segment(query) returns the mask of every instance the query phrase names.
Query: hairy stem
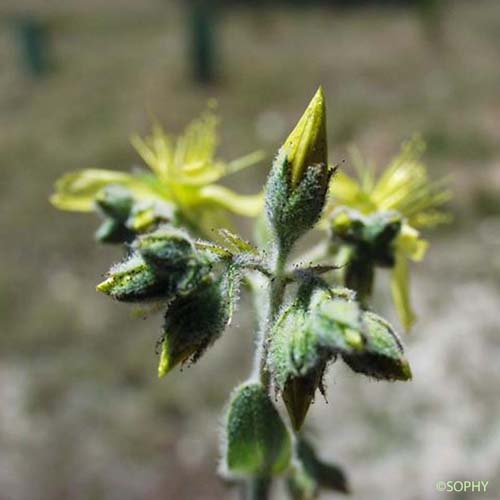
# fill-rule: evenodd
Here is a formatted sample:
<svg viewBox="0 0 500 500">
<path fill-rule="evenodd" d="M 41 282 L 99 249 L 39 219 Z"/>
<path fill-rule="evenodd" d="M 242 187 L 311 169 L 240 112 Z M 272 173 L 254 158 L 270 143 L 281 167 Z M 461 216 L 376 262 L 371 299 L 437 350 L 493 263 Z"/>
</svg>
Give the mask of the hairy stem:
<svg viewBox="0 0 500 500">
<path fill-rule="evenodd" d="M 258 477 L 251 479 L 248 483 L 247 488 L 245 496 L 245 500 L 268 500 L 270 497 L 271 483 L 271 479 L 268 477 Z"/>
<path fill-rule="evenodd" d="M 266 362 L 269 337 L 270 332 L 274 324 L 277 315 L 282 305 L 286 284 L 286 279 L 285 270 L 287 253 L 278 247 L 276 251 L 275 260 L 272 270 L 273 275 L 269 282 L 269 302 L 268 317 L 261 336 L 259 348 L 259 377 L 263 386 L 268 390 L 270 383 L 270 375 L 267 369 Z"/>
<path fill-rule="evenodd" d="M 270 387 L 270 375 L 266 364 L 269 336 L 277 316 L 282 305 L 287 281 L 285 270 L 287 257 L 287 253 L 277 247 L 272 268 L 272 276 L 268 277 L 268 298 L 269 302 L 266 320 L 260 326 L 260 334 L 258 338 L 258 343 L 255 356 L 255 368 L 258 372 L 259 380 L 263 387 L 268 391 Z M 245 490 L 245 500 L 267 500 L 269 496 L 271 484 L 271 478 L 267 477 L 256 477 L 251 479 L 246 483 Z"/>
</svg>

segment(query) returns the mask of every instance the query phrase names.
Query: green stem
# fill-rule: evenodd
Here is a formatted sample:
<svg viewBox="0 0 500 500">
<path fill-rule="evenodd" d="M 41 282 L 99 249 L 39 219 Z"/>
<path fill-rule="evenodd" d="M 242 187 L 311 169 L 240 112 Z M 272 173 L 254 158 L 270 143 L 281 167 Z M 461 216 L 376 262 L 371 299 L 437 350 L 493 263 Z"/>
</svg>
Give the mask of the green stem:
<svg viewBox="0 0 500 500">
<path fill-rule="evenodd" d="M 287 253 L 278 247 L 276 253 L 273 269 L 273 275 L 269 282 L 269 302 L 268 317 L 261 336 L 259 348 L 259 376 L 262 384 L 268 391 L 270 384 L 270 375 L 267 369 L 266 363 L 269 335 L 280 309 L 282 305 L 286 284 L 286 276 L 285 272 Z"/>
<path fill-rule="evenodd" d="M 245 500 L 268 500 L 270 497 L 271 483 L 271 479 L 268 477 L 256 477 L 249 480 L 246 491 Z"/>
<path fill-rule="evenodd" d="M 286 272 L 286 262 L 288 253 L 277 247 L 275 255 L 275 259 L 271 270 L 273 274 L 268 277 L 268 283 L 269 305 L 264 324 L 260 324 L 260 332 L 256 354 L 255 368 L 258 372 L 259 381 L 266 390 L 269 391 L 271 381 L 269 372 L 266 364 L 269 336 L 272 328 L 282 305 L 287 281 Z M 268 500 L 271 486 L 271 477 L 253 477 L 245 484 L 245 500 Z"/>
</svg>

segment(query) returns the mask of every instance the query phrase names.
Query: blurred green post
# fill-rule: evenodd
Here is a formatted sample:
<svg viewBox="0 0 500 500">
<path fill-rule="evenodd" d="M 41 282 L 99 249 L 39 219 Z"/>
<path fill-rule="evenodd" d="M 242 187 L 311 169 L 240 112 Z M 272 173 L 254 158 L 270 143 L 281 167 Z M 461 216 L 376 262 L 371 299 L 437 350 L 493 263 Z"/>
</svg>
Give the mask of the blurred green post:
<svg viewBox="0 0 500 500">
<path fill-rule="evenodd" d="M 441 45 L 443 40 L 443 32 L 444 0 L 417 0 L 417 6 L 418 12 L 420 17 L 424 32 L 430 42 L 436 45 Z"/>
<path fill-rule="evenodd" d="M 46 26 L 40 20 L 33 16 L 24 16 L 17 19 L 15 23 L 16 38 L 22 64 L 27 72 L 33 77 L 38 78 L 42 76 L 48 72 L 50 68 L 48 31 Z"/>
<path fill-rule="evenodd" d="M 216 55 L 215 24 L 215 2 L 207 0 L 190 0 L 189 6 L 190 65 L 193 79 L 198 83 L 205 84 L 213 83 L 216 77 L 215 64 Z"/>
</svg>

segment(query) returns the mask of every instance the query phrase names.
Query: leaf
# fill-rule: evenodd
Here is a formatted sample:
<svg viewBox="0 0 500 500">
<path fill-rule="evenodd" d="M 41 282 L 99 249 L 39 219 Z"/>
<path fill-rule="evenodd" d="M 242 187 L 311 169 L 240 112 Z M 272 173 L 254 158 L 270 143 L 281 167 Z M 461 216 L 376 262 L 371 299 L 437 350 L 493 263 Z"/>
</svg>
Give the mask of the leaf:
<svg viewBox="0 0 500 500">
<path fill-rule="evenodd" d="M 346 353 L 342 355 L 344 360 L 355 372 L 362 373 L 377 379 L 394 380 L 398 380 L 405 381 L 411 379 L 412 376 L 409 364 L 405 357 L 401 342 L 389 323 L 379 316 L 371 312 L 365 312 L 363 317 L 365 345 L 363 350 L 355 353 Z"/>
<path fill-rule="evenodd" d="M 117 171 L 96 169 L 87 169 L 65 174 L 55 182 L 55 192 L 50 199 L 51 203 L 58 208 L 64 210 L 87 212 L 91 211 L 95 209 L 95 200 L 100 191 L 110 185 L 122 186 L 126 188 L 135 196 L 139 198 L 155 198 L 159 197 L 158 193 L 138 177 L 133 175 Z"/>
<path fill-rule="evenodd" d="M 225 465 L 229 474 L 237 477 L 266 476 L 275 475 L 282 472 L 288 467 L 291 456 L 291 440 L 288 432 L 280 416 L 263 387 L 257 383 L 250 382 L 242 385 L 235 390 L 230 401 L 225 426 Z"/>
</svg>

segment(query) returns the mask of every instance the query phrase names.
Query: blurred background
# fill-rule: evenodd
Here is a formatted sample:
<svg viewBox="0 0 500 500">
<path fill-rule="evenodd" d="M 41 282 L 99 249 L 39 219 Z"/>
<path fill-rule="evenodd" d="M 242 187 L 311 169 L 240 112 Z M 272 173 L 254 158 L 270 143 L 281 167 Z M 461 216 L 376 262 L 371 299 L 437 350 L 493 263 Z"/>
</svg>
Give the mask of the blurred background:
<svg viewBox="0 0 500 500">
<path fill-rule="evenodd" d="M 346 151 L 354 142 L 367 157 L 382 167 L 398 150 L 401 142 L 419 131 L 429 144 L 425 158 L 434 178 L 448 174 L 456 197 L 449 207 L 455 222 L 432 233 L 428 256 L 413 277 L 413 294 L 419 320 L 412 334 L 405 338 L 415 380 L 407 384 L 375 383 L 334 364 L 328 376 L 328 405 L 319 398 L 310 415 L 323 456 L 347 467 L 355 500 L 412 500 L 453 497 L 435 490 L 436 480 L 489 480 L 488 493 L 463 495 L 459 498 L 500 499 L 500 321 L 500 3 L 494 0 L 458 1 L 253 1 L 197 2 L 166 0 L 2 0 L 0 7 L 0 214 L 2 267 L 0 283 L 0 500 L 160 499 L 177 500 L 235 498 L 216 476 L 218 429 L 223 406 L 233 386 L 247 377 L 252 349 L 252 320 L 240 314 L 232 329 L 193 367 L 157 380 L 154 345 L 160 331 L 161 316 L 131 320 L 129 308 L 97 294 L 94 287 L 111 262 L 120 259 L 120 249 L 95 245 L 96 217 L 58 212 L 48 202 L 54 180 L 65 172 L 89 166 L 125 170 L 139 162 L 127 138 L 134 132 L 147 133 L 152 114 L 176 134 L 215 97 L 222 120 L 220 157 L 230 159 L 260 148 L 267 152 L 267 162 L 227 180 L 241 192 L 255 192 L 266 178 L 270 159 L 320 83 L 328 98 L 330 157 L 334 163 L 348 157 Z M 378 308 L 396 322 L 383 276 Z"/>
</svg>

